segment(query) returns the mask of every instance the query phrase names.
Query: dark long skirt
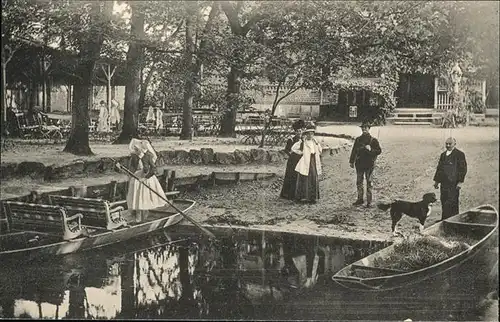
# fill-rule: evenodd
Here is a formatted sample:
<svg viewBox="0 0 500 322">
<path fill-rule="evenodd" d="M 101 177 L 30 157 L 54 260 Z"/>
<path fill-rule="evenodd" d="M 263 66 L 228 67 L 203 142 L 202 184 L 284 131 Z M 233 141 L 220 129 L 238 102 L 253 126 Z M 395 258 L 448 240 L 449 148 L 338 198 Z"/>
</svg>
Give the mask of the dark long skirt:
<svg viewBox="0 0 500 322">
<path fill-rule="evenodd" d="M 281 191 L 280 197 L 287 199 L 292 200 L 294 199 L 298 174 L 295 170 L 295 168 L 301 156 L 292 152 L 289 157 L 287 163 L 285 173 L 282 190 Z"/>
<path fill-rule="evenodd" d="M 304 176 L 298 173 L 298 176 L 295 193 L 295 200 L 303 202 L 308 202 L 312 203 L 319 199 L 319 183 L 316 165 L 315 155 L 311 155 L 309 171 L 308 176 Z"/>
</svg>

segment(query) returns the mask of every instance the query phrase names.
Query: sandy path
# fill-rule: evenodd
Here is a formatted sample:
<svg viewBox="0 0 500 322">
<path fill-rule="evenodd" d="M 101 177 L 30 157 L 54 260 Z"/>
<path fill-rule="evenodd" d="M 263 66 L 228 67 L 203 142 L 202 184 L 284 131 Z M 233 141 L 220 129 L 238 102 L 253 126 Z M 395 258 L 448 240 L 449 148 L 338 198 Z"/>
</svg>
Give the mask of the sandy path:
<svg viewBox="0 0 500 322">
<path fill-rule="evenodd" d="M 278 198 L 281 187 L 280 179 L 270 182 L 260 182 L 238 187 L 223 187 L 216 189 L 207 189 L 189 196 L 199 201 L 195 216 L 200 220 L 219 215 L 216 221 L 248 224 L 273 229 L 364 239 L 385 240 L 390 238 L 390 220 L 388 214 L 375 209 L 354 208 L 350 205 L 356 199 L 355 172 L 348 166 L 348 151 L 324 159 L 324 175 L 320 184 L 321 198 L 317 205 L 298 205 Z M 449 130 L 425 128 L 388 127 L 381 128 L 379 136 L 383 151 L 377 162 L 374 181 L 374 200 L 388 200 L 398 198 L 418 201 L 424 193 L 434 191 L 439 197 L 439 191 L 434 190 L 432 180 L 439 155 L 442 151 L 444 140 L 449 134 Z M 453 130 L 453 135 L 458 139 L 458 148 L 466 153 L 469 169 L 460 199 L 460 209 L 464 210 L 487 202 L 498 208 L 498 128 L 471 128 Z M 417 228 L 417 221 L 404 217 L 401 223 L 402 232 L 410 232 Z M 332 126 L 327 131 L 351 134 L 359 133 L 359 128 Z M 440 218 L 441 207 L 439 201 L 425 226 L 427 226 Z M 371 133 L 377 135 L 378 130 L 374 128 Z M 266 226 L 262 223 L 273 223 Z"/>
</svg>

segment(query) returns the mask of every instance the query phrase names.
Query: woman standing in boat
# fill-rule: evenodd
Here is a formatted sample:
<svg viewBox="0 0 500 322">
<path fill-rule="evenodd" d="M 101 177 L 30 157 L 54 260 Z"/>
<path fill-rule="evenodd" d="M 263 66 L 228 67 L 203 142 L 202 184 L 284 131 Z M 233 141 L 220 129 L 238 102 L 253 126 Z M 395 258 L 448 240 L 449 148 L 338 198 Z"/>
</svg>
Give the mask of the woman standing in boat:
<svg viewBox="0 0 500 322">
<path fill-rule="evenodd" d="M 307 203 L 316 203 L 316 200 L 319 199 L 319 176 L 322 173 L 321 160 L 322 147 L 314 137 L 315 129 L 314 124 L 309 124 L 306 128 L 303 133 L 302 139 L 294 144 L 291 149 L 291 151 L 301 156 L 299 161 L 294 169 L 298 174 L 295 192 L 295 200 Z"/>
<path fill-rule="evenodd" d="M 145 184 L 145 185 L 134 178 L 130 179 L 128 188 L 127 201 L 128 209 L 141 211 L 142 210 L 154 209 L 165 205 L 167 203 L 152 191 L 145 186 L 146 185 L 158 193 L 166 199 L 165 194 L 155 174 L 157 157 L 155 150 L 147 140 L 141 140 L 133 138 L 129 144 L 129 148 L 131 152 L 131 156 L 129 170 Z"/>
<path fill-rule="evenodd" d="M 301 156 L 291 151 L 292 146 L 297 142 L 300 141 L 303 128 L 306 126 L 303 120 L 298 120 L 292 124 L 292 128 L 294 131 L 294 136 L 288 139 L 284 151 L 289 156 L 287 162 L 283 184 L 281 192 L 280 197 L 291 200 L 294 200 L 297 178 L 297 172 L 294 170 Z"/>
</svg>

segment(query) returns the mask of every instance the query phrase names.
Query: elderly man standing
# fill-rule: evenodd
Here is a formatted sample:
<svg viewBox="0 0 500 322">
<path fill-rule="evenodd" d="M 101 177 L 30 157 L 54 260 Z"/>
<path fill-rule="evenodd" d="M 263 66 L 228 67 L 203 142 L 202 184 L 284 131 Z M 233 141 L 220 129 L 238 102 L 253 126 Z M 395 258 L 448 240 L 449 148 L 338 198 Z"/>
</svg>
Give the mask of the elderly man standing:
<svg viewBox="0 0 500 322">
<path fill-rule="evenodd" d="M 366 207 L 369 208 L 372 206 L 372 176 L 375 163 L 377 156 L 381 154 L 382 151 L 378 140 L 372 136 L 369 132 L 371 125 L 367 122 L 363 122 L 361 126 L 362 135 L 355 139 L 349 161 L 351 167 L 356 169 L 357 178 L 356 182 L 358 198 L 353 204 L 355 207 L 363 204 L 364 187 L 363 186 L 364 178 L 366 178 L 367 186 L 366 192 L 367 202 Z"/>
<path fill-rule="evenodd" d="M 455 148 L 456 144 L 456 139 L 451 137 L 445 140 L 445 147 L 446 149 L 440 156 L 434 178 L 434 185 L 435 189 L 438 189 L 440 184 L 440 198 L 442 206 L 442 220 L 446 219 L 459 213 L 459 192 L 464 181 L 467 171 L 467 166 L 465 153 Z"/>
</svg>

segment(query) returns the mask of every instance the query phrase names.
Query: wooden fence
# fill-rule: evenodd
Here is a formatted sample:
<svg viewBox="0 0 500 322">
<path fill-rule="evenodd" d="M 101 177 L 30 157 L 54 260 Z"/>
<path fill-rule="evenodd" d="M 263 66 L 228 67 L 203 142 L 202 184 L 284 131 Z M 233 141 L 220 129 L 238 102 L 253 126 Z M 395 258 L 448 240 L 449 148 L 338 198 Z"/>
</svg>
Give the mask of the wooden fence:
<svg viewBox="0 0 500 322">
<path fill-rule="evenodd" d="M 438 110 L 442 110 L 444 111 L 452 108 L 452 102 L 451 98 L 448 93 L 448 90 L 446 86 L 445 81 L 441 78 L 435 77 L 435 87 L 434 108 Z M 466 83 L 469 88 L 481 94 L 481 98 L 484 104 L 486 99 L 486 81 L 478 80 L 470 80 L 464 79 L 463 82 Z M 468 108 L 473 107 L 468 104 Z M 466 101 L 469 102 L 469 100 Z"/>
</svg>

